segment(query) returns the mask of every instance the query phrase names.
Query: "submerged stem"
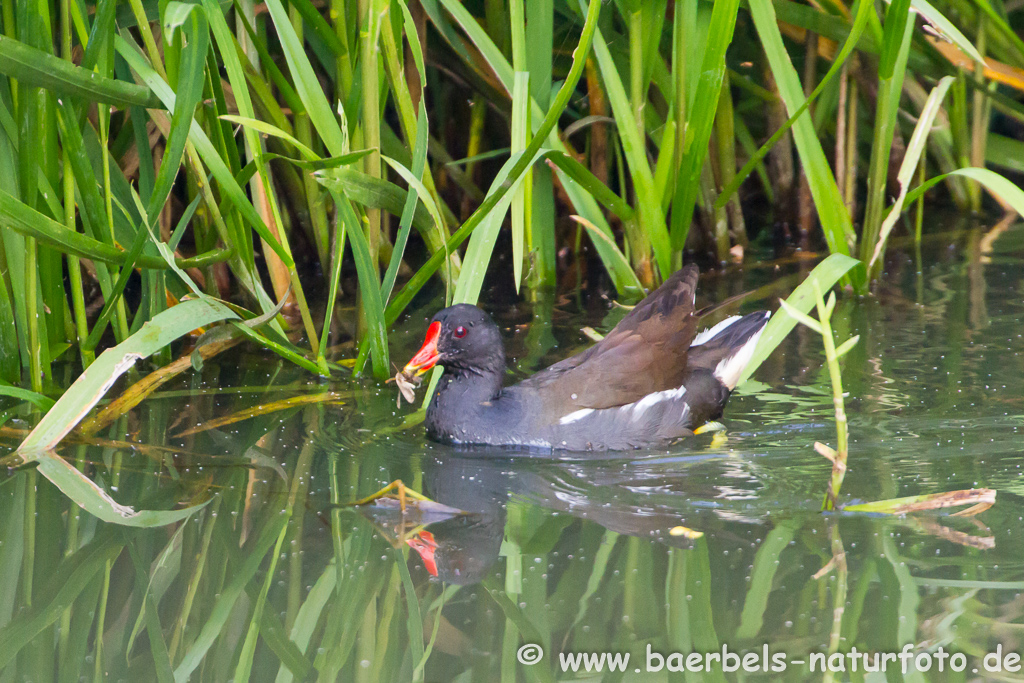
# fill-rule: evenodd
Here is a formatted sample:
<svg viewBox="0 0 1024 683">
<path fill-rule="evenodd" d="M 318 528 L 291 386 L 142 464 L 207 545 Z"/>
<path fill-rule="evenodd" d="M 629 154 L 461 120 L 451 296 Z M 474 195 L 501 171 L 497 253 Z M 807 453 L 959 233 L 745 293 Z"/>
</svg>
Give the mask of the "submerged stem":
<svg viewBox="0 0 1024 683">
<path fill-rule="evenodd" d="M 835 304 L 834 294 L 830 298 L 827 305 L 815 281 L 815 292 L 817 296 L 817 311 L 830 378 L 836 419 L 837 445 L 834 456 L 832 474 L 823 504 L 823 510 L 835 510 L 837 498 L 845 476 L 848 451 L 848 427 L 839 359 L 830 322 L 831 314 Z"/>
</svg>

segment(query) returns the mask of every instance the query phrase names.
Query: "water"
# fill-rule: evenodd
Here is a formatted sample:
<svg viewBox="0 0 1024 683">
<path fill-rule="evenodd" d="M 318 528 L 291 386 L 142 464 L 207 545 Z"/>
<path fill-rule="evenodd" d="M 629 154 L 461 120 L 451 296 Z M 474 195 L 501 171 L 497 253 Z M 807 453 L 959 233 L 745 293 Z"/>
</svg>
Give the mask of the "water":
<svg viewBox="0 0 1024 683">
<path fill-rule="evenodd" d="M 813 450 L 814 441 L 835 444 L 833 415 L 819 339 L 803 329 L 794 333 L 727 407 L 722 435 L 704 434 L 667 449 L 571 460 L 450 449 L 427 442 L 420 426 L 404 427 L 393 385 L 339 380 L 324 386 L 266 355 L 234 350 L 208 362 L 201 376 L 183 374 L 96 438 L 64 446 L 61 453 L 122 503 L 148 510 L 207 503 L 185 523 L 152 529 L 114 528 L 83 512 L 36 471 L 15 471 L 0 483 L 0 576 L 0 660 L 6 680 L 140 680 L 543 681 L 578 678 L 559 661 L 577 653 L 630 653 L 625 672 L 599 674 L 610 680 L 818 680 L 829 652 L 890 653 L 931 653 L 931 670 L 900 673 L 900 660 L 889 659 L 886 673 L 863 673 L 863 660 L 833 654 L 834 680 L 1020 680 L 1019 672 L 990 673 L 984 666 L 1024 651 L 1024 451 L 1024 246 L 1024 229 L 1014 228 L 986 244 L 986 229 L 968 230 L 926 250 L 920 277 L 910 257 L 899 257 L 875 299 L 840 301 L 834 321 L 841 338 L 860 333 L 861 341 L 844 362 L 852 449 L 841 501 L 847 503 L 971 488 L 997 489 L 996 504 L 975 517 L 948 516 L 951 510 L 898 517 L 819 513 L 831 465 Z M 580 327 L 607 329 L 622 312 L 599 297 L 570 298 L 496 311 L 519 377 L 590 344 Z M 344 402 L 295 407 L 185 437 L 181 431 L 244 408 L 330 389 Z M 705 304 L 810 267 L 799 261 L 701 281 Z M 404 519 L 394 504 L 354 509 L 344 505 L 397 480 L 464 515 L 412 503 Z M 425 301 L 394 339 L 393 359 L 402 362 L 416 350 L 435 302 Z M 12 448 L 25 422 L 8 422 L 4 444 Z M 668 670 L 711 663 L 712 674 Z"/>
</svg>

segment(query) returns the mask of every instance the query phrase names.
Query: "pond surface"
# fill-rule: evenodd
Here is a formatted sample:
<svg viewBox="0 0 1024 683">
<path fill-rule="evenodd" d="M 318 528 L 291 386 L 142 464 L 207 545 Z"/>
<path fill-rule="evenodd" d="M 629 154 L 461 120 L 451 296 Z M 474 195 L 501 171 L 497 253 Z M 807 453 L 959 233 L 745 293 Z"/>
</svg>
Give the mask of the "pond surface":
<svg viewBox="0 0 1024 683">
<path fill-rule="evenodd" d="M 207 503 L 183 523 L 155 529 L 119 528 L 96 521 L 33 470 L 14 471 L 0 483 L 0 625 L 2 680 L 550 681 L 594 677 L 609 680 L 822 680 L 821 654 L 870 653 L 932 653 L 930 671 L 900 672 L 900 660 L 889 660 L 886 673 L 864 673 L 864 659 L 833 655 L 834 680 L 1021 680 L 1021 672 L 989 673 L 996 651 L 1011 668 L 1024 640 L 1024 228 L 982 226 L 944 235 L 926 250 L 920 275 L 911 256 L 896 256 L 876 299 L 841 299 L 833 320 L 841 340 L 858 333 L 861 341 L 843 362 L 852 447 L 841 503 L 974 488 L 997 489 L 996 505 L 974 516 L 949 516 L 950 510 L 897 517 L 819 513 L 831 465 L 812 448 L 815 440 L 835 445 L 834 417 L 819 338 L 798 328 L 728 404 L 722 433 L 700 435 L 667 449 L 572 460 L 448 448 L 429 443 L 420 425 L 405 426 L 395 387 L 366 380 L 319 384 L 274 358 L 238 346 L 164 385 L 133 411 L 89 439 L 65 445 L 60 452 L 122 503 L 146 510 Z M 607 331 L 623 312 L 596 295 L 497 310 L 518 378 L 591 344 L 581 327 Z M 699 306 L 763 286 L 744 311 L 772 305 L 809 271 L 814 261 L 797 260 L 702 277 Z M 463 515 L 411 503 L 404 518 L 396 503 L 347 507 L 396 479 Z M 333 401 L 298 406 L 186 435 L 184 431 L 259 404 L 333 390 Z M 403 322 L 391 345 L 396 363 L 413 355 L 437 297 Z M 625 672 L 587 674 L 582 659 L 575 674 L 567 655 L 629 652 Z M 12 449 L 33 417 L 6 424 L 4 450 Z M 711 673 L 669 671 L 711 664 Z"/>
</svg>

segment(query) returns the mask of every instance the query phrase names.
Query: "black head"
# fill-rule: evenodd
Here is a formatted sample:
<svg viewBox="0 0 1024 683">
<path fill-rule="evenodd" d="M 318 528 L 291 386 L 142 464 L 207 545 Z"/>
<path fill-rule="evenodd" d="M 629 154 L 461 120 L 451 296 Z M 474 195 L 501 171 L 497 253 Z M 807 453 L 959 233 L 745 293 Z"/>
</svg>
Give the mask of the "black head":
<svg viewBox="0 0 1024 683">
<path fill-rule="evenodd" d="M 470 304 L 458 304 L 439 311 L 433 318 L 427 332 L 426 339 L 421 349 L 406 366 L 405 373 L 422 374 L 437 364 L 446 369 L 477 374 L 503 374 L 505 367 L 505 359 L 502 339 L 498 328 L 487 313 Z"/>
<path fill-rule="evenodd" d="M 447 583 L 465 585 L 477 584 L 484 579 L 499 556 L 500 547 L 503 539 L 505 516 L 503 507 L 498 516 L 474 514 L 466 514 L 441 522 L 433 524 L 406 542 L 420 555 L 425 567 L 430 574 Z"/>
</svg>

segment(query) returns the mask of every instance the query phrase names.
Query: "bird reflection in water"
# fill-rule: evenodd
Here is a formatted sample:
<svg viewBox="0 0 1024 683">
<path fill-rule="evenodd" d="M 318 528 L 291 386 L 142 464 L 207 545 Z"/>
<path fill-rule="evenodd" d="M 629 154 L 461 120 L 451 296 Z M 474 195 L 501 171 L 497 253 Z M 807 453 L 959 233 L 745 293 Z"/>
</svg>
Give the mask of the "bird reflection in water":
<svg viewBox="0 0 1024 683">
<path fill-rule="evenodd" d="M 422 461 L 425 502 L 408 497 L 404 511 L 396 497 L 378 498 L 355 507 L 395 548 L 405 544 L 416 550 L 428 572 L 447 584 L 470 585 L 483 581 L 498 558 L 505 532 L 508 501 L 520 499 L 554 512 L 593 522 L 614 533 L 653 540 L 673 547 L 688 548 L 709 528 L 720 528 L 722 520 L 761 523 L 764 518 L 721 509 L 722 491 L 717 487 L 709 488 L 705 478 L 689 481 L 678 460 L 670 464 L 658 459 L 624 461 L 617 459 L 560 460 L 497 456 L 493 451 L 436 446 Z M 663 502 L 652 500 L 661 491 L 671 499 Z"/>
</svg>

